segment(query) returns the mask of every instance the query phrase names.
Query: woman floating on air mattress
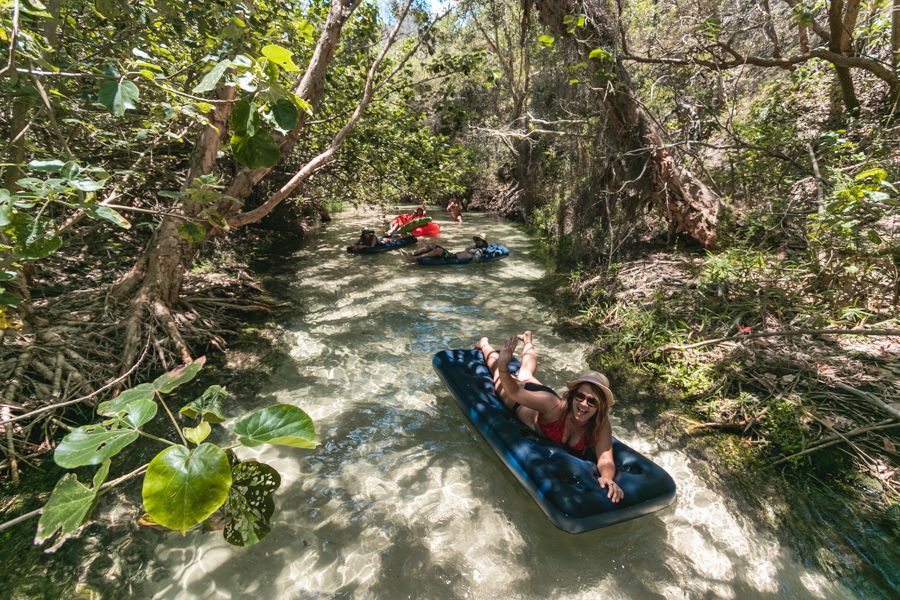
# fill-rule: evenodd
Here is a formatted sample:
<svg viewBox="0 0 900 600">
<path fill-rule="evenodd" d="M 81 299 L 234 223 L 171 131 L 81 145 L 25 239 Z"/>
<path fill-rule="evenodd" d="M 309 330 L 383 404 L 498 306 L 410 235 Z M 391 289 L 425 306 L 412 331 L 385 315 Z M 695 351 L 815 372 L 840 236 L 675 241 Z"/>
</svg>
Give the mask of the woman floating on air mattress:
<svg viewBox="0 0 900 600">
<path fill-rule="evenodd" d="M 470 423 L 503 462 L 554 525 L 567 532 L 578 533 L 612 525 L 649 514 L 670 505 L 676 496 L 676 483 L 664 469 L 611 435 L 608 410 L 614 399 L 606 378 L 598 373 L 587 373 L 566 384 L 568 390 L 562 398 L 535 379 L 536 359 L 530 333 L 526 332 L 519 336 L 511 336 L 499 352 L 483 337 L 474 348 L 441 350 L 433 356 L 432 365 Z M 520 361 L 511 356 L 521 340 L 524 344 Z"/>
<path fill-rule="evenodd" d="M 594 449 L 599 476 L 597 480 L 601 488 L 608 489 L 608 498 L 615 504 L 623 498 L 623 491 L 614 480 L 616 469 L 613 458 L 611 426 L 609 420 L 609 408 L 616 402 L 607 378 L 599 373 L 586 373 L 567 383 L 568 391 L 562 399 L 553 389 L 543 385 L 534 376 L 537 366 L 537 357 L 530 330 L 522 334 L 509 337 L 499 352 L 493 348 L 485 336 L 476 344 L 492 374 L 497 395 L 527 426 L 554 442 L 562 444 L 574 453 L 583 454 L 590 448 Z M 510 373 L 508 366 L 519 341 L 523 342 L 520 367 L 515 377 Z"/>
</svg>

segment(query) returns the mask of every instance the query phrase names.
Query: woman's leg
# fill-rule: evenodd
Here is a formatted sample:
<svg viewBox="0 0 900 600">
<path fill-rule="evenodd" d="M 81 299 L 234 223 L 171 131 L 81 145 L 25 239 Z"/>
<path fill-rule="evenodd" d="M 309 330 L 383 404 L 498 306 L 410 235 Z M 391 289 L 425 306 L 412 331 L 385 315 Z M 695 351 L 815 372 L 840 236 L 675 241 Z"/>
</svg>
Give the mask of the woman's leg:
<svg viewBox="0 0 900 600">
<path fill-rule="evenodd" d="M 522 334 L 517 337 L 524 342 L 521 354 L 521 366 L 517 376 L 521 381 L 532 381 L 539 383 L 535 377 L 537 368 L 537 357 L 535 348 L 532 339 L 532 332 L 527 330 Z"/>
<path fill-rule="evenodd" d="M 401 253 L 408 262 L 414 262 L 420 258 L 439 256 L 441 255 L 441 248 L 438 246 L 429 245 L 412 253 L 410 253 L 402 249 L 401 248 Z"/>
<path fill-rule="evenodd" d="M 496 393 L 504 403 L 511 409 L 512 405 L 508 400 L 506 392 L 503 388 L 496 365 L 499 353 L 490 343 L 487 337 L 483 337 L 476 343 L 475 347 L 481 351 L 485 362 L 491 374 Z"/>
<path fill-rule="evenodd" d="M 537 426 L 537 420 L 539 413 L 533 409 L 513 402 L 508 398 L 507 394 L 502 385 L 496 363 L 499 355 L 499 351 L 495 350 L 486 337 L 482 337 L 475 345 L 476 348 L 481 350 L 486 364 L 491 373 L 495 390 L 498 396 L 507 408 L 514 411 L 516 415 L 521 421 L 534 430 Z M 518 375 L 514 378 L 519 379 Z"/>
</svg>

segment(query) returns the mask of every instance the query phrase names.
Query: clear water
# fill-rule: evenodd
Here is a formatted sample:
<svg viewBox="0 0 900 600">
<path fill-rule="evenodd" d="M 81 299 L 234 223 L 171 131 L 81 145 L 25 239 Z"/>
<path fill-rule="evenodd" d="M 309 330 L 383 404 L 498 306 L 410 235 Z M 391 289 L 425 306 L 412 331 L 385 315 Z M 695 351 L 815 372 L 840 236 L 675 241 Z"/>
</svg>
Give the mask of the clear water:
<svg viewBox="0 0 900 600">
<path fill-rule="evenodd" d="M 151 531 L 134 532 L 137 544 L 154 546 L 147 563 L 109 568 L 108 577 L 126 576 L 140 567 L 146 578 L 129 589 L 136 597 L 169 598 L 767 598 L 857 597 L 853 592 L 811 570 L 706 485 L 680 450 L 659 446 L 649 425 L 624 426 L 630 399 L 621 398 L 612 415 L 614 434 L 668 469 L 680 487 L 676 503 L 661 512 L 587 534 L 570 535 L 556 529 L 466 421 L 430 367 L 431 356 L 441 348 L 469 346 L 483 333 L 499 342 L 505 335 L 532 328 L 539 355 L 539 378 L 556 387 L 585 367 L 586 344 L 553 333 L 550 310 L 530 292 L 543 273 L 534 241 L 517 226 L 488 216 L 466 214 L 464 225 L 455 225 L 439 214 L 443 245 L 462 250 L 476 231 L 511 248 L 511 257 L 500 262 L 456 267 L 422 267 L 404 264 L 397 252 L 362 257 L 343 252 L 362 226 L 378 224 L 380 214 L 357 212 L 341 215 L 280 267 L 281 278 L 302 312 L 287 325 L 292 357 L 251 404 L 294 403 L 308 412 L 315 421 L 322 447 L 314 451 L 271 447 L 239 453 L 274 465 L 283 475 L 271 535 L 250 549 L 231 548 L 217 532 L 161 536 Z"/>
</svg>

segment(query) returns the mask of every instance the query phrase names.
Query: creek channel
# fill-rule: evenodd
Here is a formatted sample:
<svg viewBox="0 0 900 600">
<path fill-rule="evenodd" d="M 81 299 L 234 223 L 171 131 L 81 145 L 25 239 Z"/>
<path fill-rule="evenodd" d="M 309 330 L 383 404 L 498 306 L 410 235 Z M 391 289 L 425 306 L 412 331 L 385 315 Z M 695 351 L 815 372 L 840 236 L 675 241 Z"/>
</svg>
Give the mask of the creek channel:
<svg viewBox="0 0 900 600">
<path fill-rule="evenodd" d="M 532 328 L 539 358 L 538 377 L 555 388 L 585 369 L 589 345 L 552 328 L 552 308 L 533 291 L 545 273 L 536 240 L 518 225 L 486 215 L 466 214 L 460 226 L 439 215 L 441 245 L 462 250 L 476 232 L 509 247 L 511 255 L 503 261 L 448 267 L 408 265 L 397 252 L 363 256 L 344 252 L 362 227 L 380 224 L 380 214 L 360 210 L 342 213 L 274 267 L 272 276 L 299 311 L 284 324 L 290 354 L 254 399 L 242 399 L 241 412 L 277 402 L 295 404 L 312 416 L 321 445 L 314 451 L 270 446 L 240 450 L 241 459 L 255 458 L 276 468 L 282 477 L 269 536 L 247 549 L 229 546 L 218 532 L 162 535 L 150 529 L 120 526 L 134 516 L 103 502 L 101 522 L 120 524 L 118 540 L 103 532 L 83 549 L 110 557 L 90 568 L 83 553 L 81 579 L 89 589 L 115 589 L 138 598 L 629 598 L 859 598 L 857 592 L 805 565 L 794 553 L 704 481 L 686 453 L 655 436 L 653 423 L 641 418 L 637 399 L 620 398 L 611 415 L 615 435 L 665 468 L 679 485 L 675 503 L 662 511 L 604 529 L 573 536 L 556 529 L 465 418 L 430 366 L 433 353 L 445 348 L 470 347 L 482 334 L 499 343 L 507 335 Z"/>
</svg>

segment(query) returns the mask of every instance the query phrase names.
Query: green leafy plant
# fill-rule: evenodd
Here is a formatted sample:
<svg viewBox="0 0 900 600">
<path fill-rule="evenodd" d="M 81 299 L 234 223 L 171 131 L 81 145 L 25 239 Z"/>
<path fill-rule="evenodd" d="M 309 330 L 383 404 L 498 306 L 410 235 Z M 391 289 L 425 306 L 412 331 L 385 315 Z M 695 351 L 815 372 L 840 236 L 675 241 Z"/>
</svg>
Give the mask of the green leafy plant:
<svg viewBox="0 0 900 600">
<path fill-rule="evenodd" d="M 818 213 L 808 218 L 808 236 L 814 263 L 818 264 L 820 276 L 837 295 L 835 302 L 856 302 L 873 294 L 886 294 L 896 277 L 896 265 L 900 263 L 900 246 L 890 234 L 890 226 L 885 224 L 885 217 L 895 212 L 900 202 L 897 189 L 888 179 L 888 172 L 881 168 L 870 168 L 860 172 L 851 178 L 837 174 L 839 181 L 831 195 Z"/>
<path fill-rule="evenodd" d="M 92 218 L 109 222 L 123 229 L 131 228 L 130 222 L 113 208 L 98 204 L 95 193 L 103 188 L 110 175 L 98 167 L 85 167 L 74 161 L 49 159 L 30 161 L 27 176 L 17 180 L 18 192 L 0 188 L 0 275 L 0 306 L 15 306 L 20 298 L 12 292 L 19 272 L 25 262 L 41 260 L 57 252 L 63 244 L 59 233 L 59 209 L 65 214 L 80 210 Z"/>
<path fill-rule="evenodd" d="M 221 405 L 228 394 L 224 387 L 211 385 L 197 398 L 180 408 L 181 415 L 195 421 L 195 426 L 182 428 L 164 398 L 194 378 L 204 365 L 205 356 L 192 363 L 163 374 L 151 383 L 140 384 L 99 405 L 96 412 L 104 418 L 100 422 L 78 427 L 65 436 L 54 452 L 55 463 L 69 469 L 100 464 L 90 488 L 77 480 L 76 474 L 66 474 L 57 484 L 43 509 L 34 542 L 42 544 L 55 538 L 54 549 L 77 533 L 90 516 L 100 495 L 113 485 L 104 485 L 114 457 L 142 436 L 167 446 L 143 467 L 142 501 L 147 514 L 142 521 L 184 533 L 212 519 L 224 528 L 224 537 L 231 545 L 246 546 L 255 544 L 269 532 L 274 506 L 273 495 L 280 485 L 280 477 L 273 467 L 254 461 L 241 462 L 232 450 L 239 445 L 251 447 L 267 444 L 304 448 L 317 447 L 312 419 L 298 407 L 280 404 L 259 409 L 237 420 L 232 428 L 241 443 L 225 448 L 207 441 L 213 426 L 225 421 Z M 180 443 L 150 434 L 142 429 L 156 417 L 160 404 L 175 427 Z"/>
</svg>

